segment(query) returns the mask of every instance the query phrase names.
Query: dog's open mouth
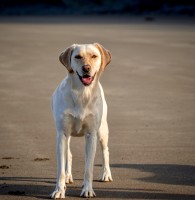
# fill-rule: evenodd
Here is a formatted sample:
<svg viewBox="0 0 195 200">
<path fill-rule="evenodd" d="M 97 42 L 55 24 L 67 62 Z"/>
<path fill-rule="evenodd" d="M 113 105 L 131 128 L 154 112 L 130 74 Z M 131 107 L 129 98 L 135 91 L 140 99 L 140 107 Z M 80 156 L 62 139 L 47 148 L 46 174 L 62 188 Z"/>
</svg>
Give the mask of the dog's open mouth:
<svg viewBox="0 0 195 200">
<path fill-rule="evenodd" d="M 94 76 L 91 76 L 87 74 L 85 74 L 82 76 L 81 77 L 77 71 L 76 71 L 78 76 L 80 80 L 83 84 L 83 85 L 88 86 L 92 83 L 96 74 L 96 72 Z"/>
</svg>

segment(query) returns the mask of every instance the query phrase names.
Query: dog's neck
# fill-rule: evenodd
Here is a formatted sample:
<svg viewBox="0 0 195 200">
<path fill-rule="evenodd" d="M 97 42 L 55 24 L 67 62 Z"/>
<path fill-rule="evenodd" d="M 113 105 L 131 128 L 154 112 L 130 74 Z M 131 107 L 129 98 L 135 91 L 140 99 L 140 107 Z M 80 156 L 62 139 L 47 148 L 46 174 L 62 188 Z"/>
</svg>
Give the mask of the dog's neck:
<svg viewBox="0 0 195 200">
<path fill-rule="evenodd" d="M 72 96 L 75 106 L 76 105 L 80 107 L 86 108 L 89 104 L 94 102 L 97 97 L 96 96 L 97 92 L 95 91 L 98 90 L 98 84 L 99 78 L 97 77 L 96 76 L 92 83 L 92 84 L 88 86 L 84 86 L 83 84 L 76 75 L 77 74 L 72 74 L 68 76 L 71 82 L 71 86 Z M 75 76 L 77 77 L 72 77 Z"/>
</svg>

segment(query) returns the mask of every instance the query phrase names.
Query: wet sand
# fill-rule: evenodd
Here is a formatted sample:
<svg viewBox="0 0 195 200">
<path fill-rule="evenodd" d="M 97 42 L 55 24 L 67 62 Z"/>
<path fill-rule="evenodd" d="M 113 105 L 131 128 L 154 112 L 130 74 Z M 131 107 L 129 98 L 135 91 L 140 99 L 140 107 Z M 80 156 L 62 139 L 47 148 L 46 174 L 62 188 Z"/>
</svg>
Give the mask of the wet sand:
<svg viewBox="0 0 195 200">
<path fill-rule="evenodd" d="M 98 182 L 101 170 L 101 153 L 98 145 L 94 171 L 94 189 L 98 199 L 195 199 L 195 89 L 195 26 L 188 20 L 167 20 L 158 19 L 149 22 L 142 19 L 134 20 L 95 20 L 72 19 L 48 18 L 15 19 L 0 19 L 0 136 L 0 199 L 47 199 L 55 187 L 56 167 L 55 145 L 56 137 L 55 128 L 50 109 L 50 98 L 55 88 L 67 73 L 65 69 L 58 60 L 59 53 L 66 47 L 74 43 L 88 43 L 99 42 L 111 51 L 113 58 L 111 63 L 107 68 L 101 79 L 104 89 L 109 109 L 108 119 L 110 131 L 110 138 L 109 143 L 111 168 L 114 181 L 110 183 Z M 84 138 L 72 138 L 71 147 L 73 155 L 73 173 L 74 183 L 67 186 L 66 199 L 78 199 L 81 191 L 82 179 L 84 171 Z"/>
</svg>

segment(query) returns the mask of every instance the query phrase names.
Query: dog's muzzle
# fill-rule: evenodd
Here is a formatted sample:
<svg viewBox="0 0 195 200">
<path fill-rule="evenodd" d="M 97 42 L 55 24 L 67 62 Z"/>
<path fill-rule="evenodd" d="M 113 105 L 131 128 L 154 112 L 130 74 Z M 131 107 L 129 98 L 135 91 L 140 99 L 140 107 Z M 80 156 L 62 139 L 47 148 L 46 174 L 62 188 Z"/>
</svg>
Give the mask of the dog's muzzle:
<svg viewBox="0 0 195 200">
<path fill-rule="evenodd" d="M 96 73 L 95 74 L 94 76 L 90 76 L 89 74 L 85 74 L 82 76 L 81 77 L 77 71 L 76 72 L 80 80 L 83 84 L 85 86 L 89 86 L 93 81 L 95 77 Z"/>
</svg>

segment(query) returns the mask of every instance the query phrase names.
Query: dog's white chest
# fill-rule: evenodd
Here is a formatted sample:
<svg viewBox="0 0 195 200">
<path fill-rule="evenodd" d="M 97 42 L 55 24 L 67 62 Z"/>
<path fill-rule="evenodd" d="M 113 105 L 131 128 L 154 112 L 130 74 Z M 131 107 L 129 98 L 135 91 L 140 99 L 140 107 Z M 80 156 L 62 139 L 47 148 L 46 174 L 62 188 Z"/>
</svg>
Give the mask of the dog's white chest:
<svg viewBox="0 0 195 200">
<path fill-rule="evenodd" d="M 65 130 L 66 130 L 72 135 L 70 136 L 79 137 L 91 132 L 94 128 L 94 124 L 96 124 L 96 122 L 95 122 L 97 119 L 94 114 L 87 109 L 86 110 L 81 112 L 82 111 L 74 110 L 66 110 L 64 113 L 64 124 Z"/>
<path fill-rule="evenodd" d="M 87 126 L 87 123 L 84 121 L 78 118 L 74 118 L 73 121 L 72 125 L 73 124 L 71 132 L 71 136 L 73 136 L 77 137 L 85 135 L 86 130 L 85 130 Z"/>
</svg>

